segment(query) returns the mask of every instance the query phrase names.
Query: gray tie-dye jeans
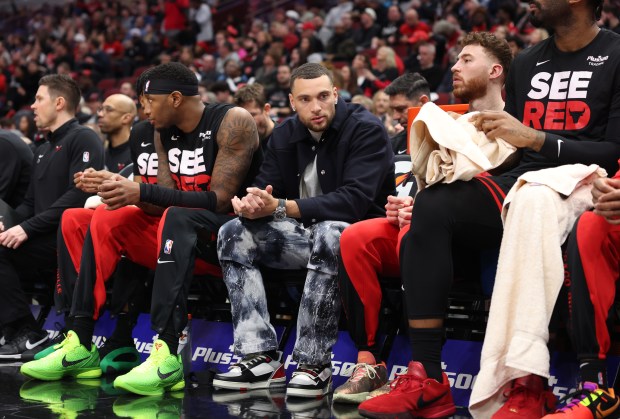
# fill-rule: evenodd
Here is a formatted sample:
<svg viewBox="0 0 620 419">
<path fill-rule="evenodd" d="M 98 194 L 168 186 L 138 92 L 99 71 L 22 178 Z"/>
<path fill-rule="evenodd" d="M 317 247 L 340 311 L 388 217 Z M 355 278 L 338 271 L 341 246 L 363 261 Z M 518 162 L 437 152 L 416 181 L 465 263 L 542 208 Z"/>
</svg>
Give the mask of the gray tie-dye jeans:
<svg viewBox="0 0 620 419">
<path fill-rule="evenodd" d="M 336 221 L 324 221 L 307 228 L 289 217 L 279 221 L 269 217 L 257 220 L 235 219 L 228 222 L 219 229 L 217 246 L 224 279 L 228 289 L 232 310 L 235 352 L 240 355 L 278 349 L 276 333 L 270 322 L 262 276 L 257 265 L 278 269 L 308 269 L 303 293 L 300 304 L 297 325 L 297 338 L 292 358 L 300 364 L 321 365 L 331 362 L 331 350 L 336 340 L 340 305 L 337 282 L 339 246 L 340 235 L 348 223 Z"/>
</svg>

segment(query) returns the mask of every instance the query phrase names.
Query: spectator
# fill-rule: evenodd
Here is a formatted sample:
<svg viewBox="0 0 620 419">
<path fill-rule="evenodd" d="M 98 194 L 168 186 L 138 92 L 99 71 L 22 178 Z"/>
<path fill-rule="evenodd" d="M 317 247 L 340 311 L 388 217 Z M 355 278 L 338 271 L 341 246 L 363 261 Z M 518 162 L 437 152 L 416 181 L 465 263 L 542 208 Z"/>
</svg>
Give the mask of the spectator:
<svg viewBox="0 0 620 419">
<path fill-rule="evenodd" d="M 277 348 L 276 334 L 269 320 L 261 275 L 256 265 L 259 259 L 263 265 L 281 269 L 308 269 L 298 317 L 298 338 L 292 356 L 298 367 L 288 385 L 287 394 L 291 396 L 312 397 L 321 396 L 331 391 L 331 349 L 336 340 L 339 306 L 336 281 L 339 234 L 349 223 L 381 215 L 386 195 L 394 189 L 392 155 L 387 146 L 387 135 L 378 120 L 360 107 L 339 101 L 328 70 L 318 64 L 308 63 L 296 69 L 291 76 L 291 103 L 299 114 L 274 129 L 261 172 L 245 197 L 233 199 L 233 208 L 242 218 L 234 219 L 222 227 L 218 237 L 218 254 L 229 293 L 233 316 L 235 351 L 244 358 L 226 373 L 216 374 L 213 383 L 215 388 L 237 389 L 285 383 L 284 366 Z M 262 239 L 274 234 L 281 238 L 275 252 L 270 239 Z M 244 326 L 249 318 L 253 319 L 249 328 Z"/>
<path fill-rule="evenodd" d="M 400 43 L 400 38 L 399 31 L 401 26 L 403 22 L 402 14 L 399 6 L 393 3 L 388 9 L 387 14 L 387 24 L 382 26 L 380 34 L 380 39 L 383 41 L 384 45 L 390 46 L 394 46 Z"/>
<path fill-rule="evenodd" d="M 444 70 L 435 63 L 436 50 L 435 45 L 425 42 L 418 44 L 417 64 L 413 59 L 408 60 L 407 67 L 411 72 L 418 72 L 428 81 L 432 92 L 436 91 L 443 78 Z"/>
<path fill-rule="evenodd" d="M 118 173 L 127 165 L 132 162 L 129 140 L 131 128 L 134 122 L 137 112 L 136 105 L 130 97 L 122 94 L 113 94 L 106 98 L 102 105 L 98 110 L 97 114 L 98 118 L 97 122 L 102 134 L 106 135 L 107 143 L 106 145 L 104 162 L 106 169 L 113 173 Z"/>
<path fill-rule="evenodd" d="M 233 104 L 233 95 L 228 84 L 224 81 L 220 81 L 211 85 L 210 91 L 214 93 L 216 98 L 216 103 L 225 104 Z"/>
<path fill-rule="evenodd" d="M 396 133 L 395 128 L 395 124 L 398 122 L 393 120 L 390 113 L 389 102 L 389 97 L 382 88 L 376 92 L 373 96 L 372 101 L 372 113 L 376 115 L 381 121 L 383 123 L 390 138 Z"/>
<path fill-rule="evenodd" d="M 616 33 L 620 33 L 620 6 L 616 3 L 605 3 L 603 6 L 601 21 L 606 28 Z"/>
<path fill-rule="evenodd" d="M 235 105 L 246 109 L 254 119 L 257 129 L 260 145 L 264 155 L 275 124 L 271 117 L 271 105 L 266 101 L 264 87 L 258 83 L 254 83 L 240 88 L 234 95 L 234 101 Z"/>
<path fill-rule="evenodd" d="M 376 13 L 372 8 L 367 8 L 360 14 L 360 27 L 353 30 L 353 39 L 357 47 L 357 52 L 371 48 L 373 39 L 379 36 L 381 31 L 380 27 L 375 22 L 377 18 Z"/>
<path fill-rule="evenodd" d="M 390 47 L 385 46 L 378 49 L 376 59 L 376 63 L 371 69 L 365 68 L 365 66 L 360 67 L 357 71 L 358 76 L 363 77 L 364 80 L 361 86 L 365 93 L 369 92 L 373 93 L 388 86 L 399 74 L 397 66 L 395 51 Z"/>
<path fill-rule="evenodd" d="M 195 25 L 193 29 L 197 34 L 196 38 L 198 42 L 212 42 L 214 37 L 213 32 L 213 24 L 211 10 L 208 4 L 207 4 L 202 0 L 190 0 L 189 18 Z"/>
<path fill-rule="evenodd" d="M 256 82 L 264 86 L 267 91 L 272 90 L 276 86 L 277 80 L 277 71 L 279 64 L 280 66 L 281 55 L 277 53 L 275 49 L 270 49 L 263 59 L 262 66 L 258 68 L 255 74 L 255 78 Z"/>
<path fill-rule="evenodd" d="M 291 69 L 286 65 L 280 65 L 277 67 L 276 82 L 277 80 L 276 86 L 267 92 L 267 101 L 271 106 L 270 115 L 280 121 L 292 114 L 292 110 L 290 106 L 289 96 L 290 94 L 290 87 Z"/>
<path fill-rule="evenodd" d="M 420 21 L 416 9 L 411 8 L 405 11 L 404 23 L 400 26 L 400 42 L 411 46 L 412 47 L 416 47 L 420 42 L 428 41 L 431 28 L 425 23 Z"/>
<path fill-rule="evenodd" d="M 351 98 L 351 103 L 356 104 L 358 104 L 365 108 L 366 110 L 372 113 L 373 103 L 372 99 L 364 95 L 360 94 L 356 95 Z"/>
<path fill-rule="evenodd" d="M 0 359 L 20 360 L 24 352 L 37 348 L 47 341 L 47 333 L 41 330 L 32 315 L 19 280 L 38 271 L 56 270 L 56 232 L 63 211 L 68 208 L 83 206 L 88 195 L 72 187 L 73 174 L 91 166 L 99 169 L 103 167 L 103 146 L 92 131 L 79 125 L 74 117 L 80 98 L 80 92 L 75 82 L 67 76 L 51 75 L 42 78 L 32 107 L 38 128 L 50 132 L 47 143 L 38 149 L 30 183 L 24 201 L 14 210 L 21 220 L 20 224 L 12 226 L 0 233 L 0 280 L 2 284 L 0 319 L 7 341 L 0 349 Z"/>
</svg>

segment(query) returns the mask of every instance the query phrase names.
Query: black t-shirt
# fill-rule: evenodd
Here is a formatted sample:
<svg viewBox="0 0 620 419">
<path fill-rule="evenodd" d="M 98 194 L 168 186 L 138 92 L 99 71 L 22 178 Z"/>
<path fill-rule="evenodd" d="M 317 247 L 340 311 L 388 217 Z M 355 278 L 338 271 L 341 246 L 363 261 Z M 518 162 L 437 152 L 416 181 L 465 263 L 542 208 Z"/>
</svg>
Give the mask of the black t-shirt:
<svg viewBox="0 0 620 419">
<path fill-rule="evenodd" d="M 105 153 L 105 165 L 107 169 L 111 172 L 117 173 L 119 172 L 132 161 L 131 158 L 131 153 L 130 149 L 129 142 L 126 142 L 118 146 L 112 147 L 111 145 L 106 148 Z"/>
<path fill-rule="evenodd" d="M 151 123 L 147 121 L 140 121 L 133 126 L 130 135 L 128 143 L 130 147 L 131 160 L 133 163 L 133 172 L 134 178 L 140 176 L 142 183 L 157 184 L 158 157 L 154 145 L 154 129 Z"/>
<path fill-rule="evenodd" d="M 546 133 L 545 143 L 539 153 L 526 148 L 518 167 L 503 175 L 513 179 L 507 181 L 513 183 L 517 177 L 528 171 L 568 164 L 598 164 L 612 174 L 618 170 L 617 160 L 620 155 L 620 35 L 602 29 L 592 42 L 580 50 L 573 52 L 563 52 L 558 50 L 552 37 L 522 52 L 513 62 L 506 84 L 506 101 L 505 110 L 528 126 Z"/>
</svg>

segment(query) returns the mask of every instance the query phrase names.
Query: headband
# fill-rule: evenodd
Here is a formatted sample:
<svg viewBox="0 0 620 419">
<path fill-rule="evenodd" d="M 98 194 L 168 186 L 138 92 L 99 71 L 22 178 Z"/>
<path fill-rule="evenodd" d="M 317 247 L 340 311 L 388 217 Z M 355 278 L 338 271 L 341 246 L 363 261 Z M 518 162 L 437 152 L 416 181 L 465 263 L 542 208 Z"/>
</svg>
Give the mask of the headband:
<svg viewBox="0 0 620 419">
<path fill-rule="evenodd" d="M 169 94 L 175 91 L 179 92 L 184 96 L 198 96 L 198 86 L 196 85 L 180 84 L 174 81 L 169 80 L 157 79 L 152 80 L 147 80 L 144 87 L 144 94 Z"/>
</svg>

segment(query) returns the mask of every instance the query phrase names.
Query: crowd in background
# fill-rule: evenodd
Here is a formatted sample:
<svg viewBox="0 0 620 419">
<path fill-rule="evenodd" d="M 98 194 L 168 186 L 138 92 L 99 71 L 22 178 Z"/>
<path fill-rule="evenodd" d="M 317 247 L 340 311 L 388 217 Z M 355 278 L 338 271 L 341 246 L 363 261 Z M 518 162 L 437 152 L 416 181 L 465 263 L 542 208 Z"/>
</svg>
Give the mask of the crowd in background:
<svg viewBox="0 0 620 419">
<path fill-rule="evenodd" d="M 323 62 L 333 69 L 336 84 L 342 98 L 365 104 L 386 121 L 390 134 L 401 128 L 389 118 L 384 96 L 379 92 L 404 71 L 417 71 L 427 79 L 440 101 L 453 103 L 451 68 L 458 54 L 458 39 L 469 31 L 490 31 L 507 39 L 514 53 L 547 37 L 545 29 L 535 29 L 528 21 L 528 5 L 514 0 L 419 0 L 400 2 L 326 0 L 310 2 L 285 2 L 282 7 L 268 7 L 259 2 L 226 2 L 228 8 L 214 1 L 188 0 L 79 0 L 60 6 L 42 6 L 33 10 L 17 4 L 4 15 L 0 51 L 0 127 L 20 130 L 22 136 L 32 141 L 37 139 L 29 105 L 33 102 L 39 77 L 52 73 L 70 74 L 79 84 L 84 100 L 79 117 L 81 123 L 90 123 L 95 130 L 96 111 L 105 97 L 118 92 L 134 97 L 133 84 L 138 74 L 150 65 L 178 60 L 193 69 L 200 81 L 204 102 L 231 102 L 235 91 L 244 84 L 258 82 L 265 87 L 273 118 L 278 121 L 292 113 L 288 103 L 288 84 L 291 70 L 306 62 Z M 620 32 L 620 6 L 606 2 L 600 24 Z"/>
</svg>

